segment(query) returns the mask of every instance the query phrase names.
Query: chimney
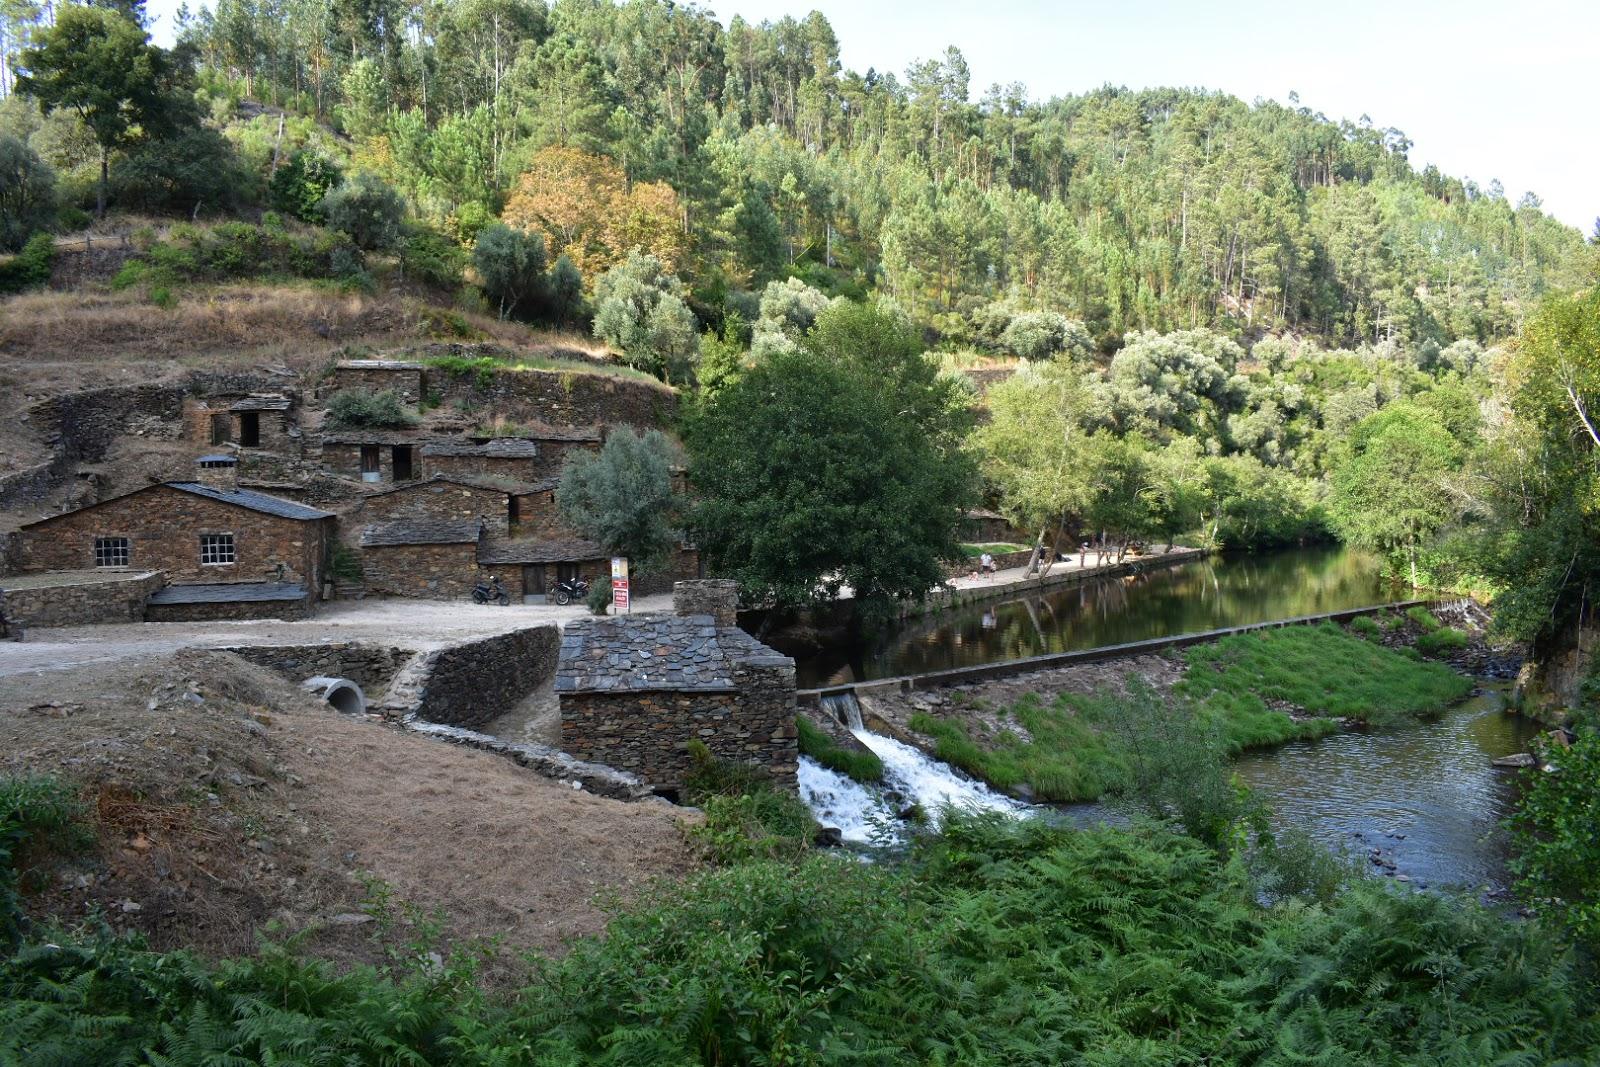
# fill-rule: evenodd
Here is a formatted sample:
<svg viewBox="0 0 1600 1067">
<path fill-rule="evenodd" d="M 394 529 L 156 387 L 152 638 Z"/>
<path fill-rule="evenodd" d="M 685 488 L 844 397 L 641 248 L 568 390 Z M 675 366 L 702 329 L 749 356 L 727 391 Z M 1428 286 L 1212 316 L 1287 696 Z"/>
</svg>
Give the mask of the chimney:
<svg viewBox="0 0 1600 1067">
<path fill-rule="evenodd" d="M 675 582 L 673 588 L 674 613 L 680 615 L 693 615 L 708 614 L 714 617 L 716 625 L 720 627 L 733 627 L 737 625 L 736 615 L 738 596 L 738 582 L 719 578 Z"/>
<path fill-rule="evenodd" d="M 213 488 L 224 490 L 233 490 L 237 488 L 237 460 L 235 456 L 227 454 L 213 454 L 199 457 L 196 466 L 196 481 Z"/>
</svg>

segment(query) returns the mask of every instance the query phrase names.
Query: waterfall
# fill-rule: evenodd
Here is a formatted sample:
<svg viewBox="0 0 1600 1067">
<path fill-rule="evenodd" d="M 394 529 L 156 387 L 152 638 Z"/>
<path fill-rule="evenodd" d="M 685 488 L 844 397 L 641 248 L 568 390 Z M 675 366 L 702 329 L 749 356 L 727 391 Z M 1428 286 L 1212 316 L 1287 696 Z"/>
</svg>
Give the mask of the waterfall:
<svg viewBox="0 0 1600 1067">
<path fill-rule="evenodd" d="M 859 704 L 853 690 L 847 689 L 837 693 L 821 695 L 819 699 L 823 709 L 840 724 L 846 726 L 853 732 L 858 733 L 865 730 Z"/>
<path fill-rule="evenodd" d="M 1002 795 L 910 745 L 870 731 L 863 725 L 860 707 L 852 690 L 821 696 L 822 707 L 839 722 L 850 727 L 852 734 L 881 759 L 885 770 L 882 786 L 865 786 L 803 757 L 799 760 L 799 793 L 822 824 L 839 828 L 843 840 L 862 844 L 886 836 L 891 840 L 901 837 L 899 812 L 913 803 L 935 821 L 947 806 L 965 810 L 996 811 L 1022 816 L 1030 807 Z"/>
</svg>

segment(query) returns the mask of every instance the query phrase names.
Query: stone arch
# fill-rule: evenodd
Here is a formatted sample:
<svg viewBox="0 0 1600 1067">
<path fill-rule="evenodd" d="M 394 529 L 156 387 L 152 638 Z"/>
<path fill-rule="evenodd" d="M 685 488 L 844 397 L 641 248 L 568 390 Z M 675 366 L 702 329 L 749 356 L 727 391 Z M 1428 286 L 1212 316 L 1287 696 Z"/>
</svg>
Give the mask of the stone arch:
<svg viewBox="0 0 1600 1067">
<path fill-rule="evenodd" d="M 365 713 L 367 701 L 362 689 L 355 683 L 347 679 L 323 676 L 305 679 L 301 684 L 301 688 L 321 698 L 336 710 L 346 714 L 360 715 Z"/>
</svg>

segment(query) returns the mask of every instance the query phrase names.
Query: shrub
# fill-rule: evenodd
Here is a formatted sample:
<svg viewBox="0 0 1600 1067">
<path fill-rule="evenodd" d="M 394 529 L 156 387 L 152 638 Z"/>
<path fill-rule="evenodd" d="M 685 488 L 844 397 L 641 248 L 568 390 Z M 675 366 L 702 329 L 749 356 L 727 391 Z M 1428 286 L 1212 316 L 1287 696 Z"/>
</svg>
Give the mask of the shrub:
<svg viewBox="0 0 1600 1067">
<path fill-rule="evenodd" d="M 360 554 L 344 543 L 335 543 L 330 555 L 329 572 L 334 578 L 349 581 L 360 581 L 364 575 Z"/>
<path fill-rule="evenodd" d="M 418 419 L 404 407 L 398 395 L 391 390 L 375 392 L 363 390 L 345 390 L 331 396 L 326 404 L 327 418 L 337 426 L 356 428 L 406 428 L 416 425 Z"/>
<path fill-rule="evenodd" d="M 491 223 L 478 233 L 472 255 L 473 266 L 482 280 L 484 291 L 499 305 L 499 318 L 504 319 L 520 309 L 525 312 L 543 285 L 546 262 L 545 244 L 542 235 L 514 229 L 502 223 Z"/>
<path fill-rule="evenodd" d="M 400 195 L 374 175 L 363 172 L 353 179 L 329 191 L 322 202 L 328 225 L 348 235 L 357 246 L 365 250 L 385 250 L 393 247 L 401 236 L 405 207 Z"/>
<path fill-rule="evenodd" d="M 32 233 L 47 228 L 54 219 L 56 207 L 56 181 L 54 171 L 30 148 L 23 141 L 9 134 L 0 134 L 0 251 L 13 252 L 22 248 Z"/>
<path fill-rule="evenodd" d="M 0 948 L 9 948 L 14 945 L 22 930 L 19 893 L 36 863 L 49 854 L 71 852 L 83 847 L 92 839 L 83 822 L 85 810 L 78 796 L 59 779 L 47 776 L 0 777 Z"/>
<path fill-rule="evenodd" d="M 597 578 L 591 586 L 587 595 L 586 602 L 588 608 L 593 615 L 600 616 L 606 615 L 613 601 L 611 583 L 603 578 Z"/>
<path fill-rule="evenodd" d="M 272 175 L 268 191 L 271 204 L 279 211 L 311 224 L 323 224 L 326 220 L 323 203 L 329 191 L 337 187 L 342 182 L 342 176 L 335 163 L 322 154 L 307 150 L 298 150 Z"/>
<path fill-rule="evenodd" d="M 39 233 L 30 238 L 21 251 L 8 262 L 0 264 L 0 293 L 14 293 L 45 284 L 50 278 L 55 249 L 53 237 L 45 233 Z"/>
<path fill-rule="evenodd" d="M 1468 643 L 1467 635 L 1461 631 L 1446 627 L 1421 635 L 1416 642 L 1417 650 L 1427 656 L 1437 658 L 1465 648 Z"/>
<path fill-rule="evenodd" d="M 1519 877 L 1518 888 L 1535 909 L 1558 918 L 1593 948 L 1600 948 L 1600 837 L 1594 830 L 1600 823 L 1600 735 L 1585 733 L 1568 749 L 1557 754 L 1555 772 L 1529 774 L 1531 781 L 1510 821 L 1516 854 L 1510 866 Z"/>
<path fill-rule="evenodd" d="M 117 159 L 110 173 L 118 205 L 152 213 L 178 214 L 187 217 L 222 214 L 236 210 L 242 201 L 255 199 L 257 179 L 245 168 L 227 140 L 210 128 L 198 127 L 171 138 L 149 139 Z"/>
<path fill-rule="evenodd" d="M 689 831 L 689 836 L 706 850 L 708 858 L 714 863 L 726 864 L 755 859 L 795 858 L 809 848 L 817 826 L 804 802 L 791 792 L 775 790 L 765 771 L 753 765 L 720 759 L 696 738 L 687 742 L 692 764 L 684 785 L 684 801 L 704 808 L 705 822 Z"/>
<path fill-rule="evenodd" d="M 419 226 L 409 228 L 400 245 L 401 267 L 408 276 L 437 287 L 452 289 L 458 285 L 467 259 L 465 251 L 453 240 L 447 236 L 429 228 Z"/>
<path fill-rule="evenodd" d="M 799 752 L 822 765 L 857 781 L 870 784 L 880 782 L 883 776 L 883 763 L 877 755 L 869 751 L 850 749 L 839 744 L 803 714 L 796 718 Z"/>
<path fill-rule="evenodd" d="M 1349 630 L 1365 638 L 1375 639 L 1381 634 L 1381 629 L 1378 623 L 1369 616 L 1358 616 L 1350 621 L 1348 625 Z"/>
</svg>

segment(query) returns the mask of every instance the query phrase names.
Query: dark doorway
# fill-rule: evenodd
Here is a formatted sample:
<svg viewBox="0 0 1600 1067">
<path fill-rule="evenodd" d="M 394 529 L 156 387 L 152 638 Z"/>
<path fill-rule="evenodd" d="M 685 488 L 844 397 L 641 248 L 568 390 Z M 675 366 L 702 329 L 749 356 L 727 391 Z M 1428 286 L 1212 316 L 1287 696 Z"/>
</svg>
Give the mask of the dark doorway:
<svg viewBox="0 0 1600 1067">
<path fill-rule="evenodd" d="M 525 598 L 531 597 L 536 598 L 535 603 L 543 600 L 546 594 L 545 569 L 543 565 L 523 565 L 522 570 L 522 577 L 523 589 Z"/>
<path fill-rule="evenodd" d="M 397 481 L 411 480 L 414 476 L 413 471 L 412 446 L 392 446 L 393 477 Z"/>
<path fill-rule="evenodd" d="M 210 416 L 210 440 L 213 445 L 228 443 L 232 440 L 232 415 L 228 413 L 218 413 Z"/>
<path fill-rule="evenodd" d="M 508 525 L 514 527 L 518 525 L 520 520 L 519 498 L 513 494 L 508 496 L 507 501 Z"/>
<path fill-rule="evenodd" d="M 557 566 L 557 581 L 567 581 L 579 578 L 580 572 L 579 564 L 575 563 L 559 563 Z"/>
<path fill-rule="evenodd" d="M 239 414 L 240 422 L 240 447 L 259 447 L 261 442 L 260 427 L 260 412 L 243 412 Z"/>
<path fill-rule="evenodd" d="M 376 445 L 362 445 L 360 459 L 362 480 L 368 482 L 376 482 L 381 480 L 381 471 L 380 448 Z"/>
</svg>

